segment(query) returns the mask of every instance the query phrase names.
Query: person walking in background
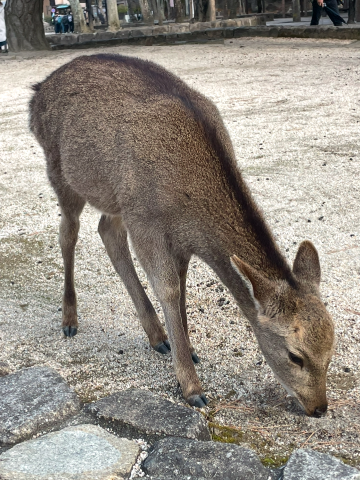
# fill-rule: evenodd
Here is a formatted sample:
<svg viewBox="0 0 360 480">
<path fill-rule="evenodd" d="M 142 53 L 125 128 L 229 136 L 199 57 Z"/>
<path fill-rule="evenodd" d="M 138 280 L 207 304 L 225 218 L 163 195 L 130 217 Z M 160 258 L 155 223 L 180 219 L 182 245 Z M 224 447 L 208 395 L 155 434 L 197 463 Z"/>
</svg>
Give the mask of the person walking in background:
<svg viewBox="0 0 360 480">
<path fill-rule="evenodd" d="M 68 15 L 66 14 L 62 16 L 62 22 L 61 20 L 62 28 L 62 33 L 68 33 L 69 25 L 68 19 Z"/>
<path fill-rule="evenodd" d="M 313 6 L 313 10 L 312 17 L 310 25 L 318 25 L 322 14 L 322 10 L 325 3 L 329 10 L 325 10 L 331 20 L 335 26 L 342 26 L 342 22 L 339 17 L 339 12 L 338 5 L 336 0 L 321 0 L 313 0 L 312 4 Z"/>
<path fill-rule="evenodd" d="M 74 24 L 72 12 L 70 11 L 68 15 L 68 19 L 69 29 L 70 33 L 73 33 L 74 31 Z"/>
<path fill-rule="evenodd" d="M 0 0 L 0 42 L 1 54 L 5 53 L 6 55 L 8 52 L 6 36 L 5 12 L 4 10 L 5 6 L 3 2 Z"/>
<path fill-rule="evenodd" d="M 55 34 L 62 33 L 62 19 L 61 15 L 57 14 L 55 17 Z"/>
</svg>

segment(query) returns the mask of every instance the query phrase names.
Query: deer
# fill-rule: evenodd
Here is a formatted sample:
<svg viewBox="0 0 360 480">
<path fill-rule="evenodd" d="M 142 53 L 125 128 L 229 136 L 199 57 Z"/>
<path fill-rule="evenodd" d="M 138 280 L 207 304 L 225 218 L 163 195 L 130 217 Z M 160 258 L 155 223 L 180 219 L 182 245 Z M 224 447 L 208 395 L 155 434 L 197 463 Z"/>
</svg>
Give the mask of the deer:
<svg viewBox="0 0 360 480">
<path fill-rule="evenodd" d="M 74 286 L 74 257 L 80 222 L 79 218 L 86 202 L 101 212 L 98 231 L 113 265 L 128 291 L 152 348 L 163 355 L 171 352 L 174 369 L 185 400 L 190 406 L 202 408 L 209 403 L 195 370 L 195 364 L 200 361 L 189 339 L 186 308 L 186 277 L 190 258 L 196 256 L 209 265 L 229 291 L 251 325 L 260 348 L 275 376 L 289 394 L 297 400 L 306 415 L 319 417 L 327 411 L 326 380 L 327 372 L 334 350 L 334 324 L 321 298 L 319 289 L 321 274 L 319 255 L 314 245 L 308 240 L 301 242 L 291 268 L 279 248 L 239 169 L 229 134 L 214 103 L 158 64 L 133 57 L 111 54 L 98 54 L 79 57 L 60 67 L 41 82 L 32 87 L 35 92 L 30 102 L 30 128 L 45 153 L 48 179 L 57 196 L 61 212 L 59 240 L 64 264 L 64 289 L 62 305 L 62 328 L 66 337 L 73 337 L 78 329 L 76 293 Z M 166 332 L 136 273 L 129 247 L 129 241 L 164 312 Z M 96 102 L 90 95 L 96 91 Z"/>
</svg>

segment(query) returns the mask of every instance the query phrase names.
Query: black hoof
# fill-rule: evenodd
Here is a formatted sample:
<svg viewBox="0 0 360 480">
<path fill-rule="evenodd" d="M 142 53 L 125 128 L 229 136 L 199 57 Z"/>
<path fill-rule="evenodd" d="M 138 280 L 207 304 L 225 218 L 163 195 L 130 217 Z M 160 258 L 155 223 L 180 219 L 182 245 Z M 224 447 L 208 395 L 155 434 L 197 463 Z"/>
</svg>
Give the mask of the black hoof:
<svg viewBox="0 0 360 480">
<path fill-rule="evenodd" d="M 170 344 L 168 340 L 165 340 L 164 343 L 169 350 L 170 352 L 171 350 Z"/>
<path fill-rule="evenodd" d="M 199 358 L 195 352 L 193 352 L 191 353 L 192 359 L 194 364 L 196 364 L 200 363 L 200 359 Z"/>
<path fill-rule="evenodd" d="M 158 352 L 162 354 L 168 354 L 170 352 L 170 348 L 169 349 L 165 342 L 168 342 L 166 341 L 163 342 L 154 347 L 154 349 Z M 168 346 L 170 347 L 170 345 Z"/>
<path fill-rule="evenodd" d="M 195 395 L 191 396 L 188 400 L 188 403 L 192 406 L 194 406 L 198 408 L 202 408 L 206 406 L 208 403 L 208 401 L 205 395 L 203 394 L 199 395 Z"/>
<path fill-rule="evenodd" d="M 77 333 L 77 328 L 75 327 L 70 327 L 68 326 L 63 328 L 63 332 L 66 337 L 72 337 L 76 335 Z"/>
</svg>

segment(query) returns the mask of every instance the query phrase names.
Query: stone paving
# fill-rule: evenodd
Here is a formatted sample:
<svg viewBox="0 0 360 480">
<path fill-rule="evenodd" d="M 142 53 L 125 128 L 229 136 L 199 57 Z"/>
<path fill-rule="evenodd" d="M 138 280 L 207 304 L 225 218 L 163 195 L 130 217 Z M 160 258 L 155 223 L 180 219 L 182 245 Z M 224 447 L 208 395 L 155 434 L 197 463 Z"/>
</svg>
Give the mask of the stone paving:
<svg viewBox="0 0 360 480">
<path fill-rule="evenodd" d="M 255 453 L 248 449 L 235 445 L 212 442 L 197 442 L 192 440 L 176 438 L 169 438 L 158 441 L 144 463 L 144 470 L 152 478 L 159 478 L 159 476 L 163 476 L 168 479 L 177 478 L 177 475 L 189 476 L 192 478 L 206 478 L 216 480 L 236 479 L 239 480 L 268 480 L 269 476 L 269 470 L 263 466 Z"/>
<path fill-rule="evenodd" d="M 55 370 L 44 367 L 35 367 L 21 370 L 14 374 L 5 376 L 0 378 L 0 446 L 9 446 L 29 438 L 38 433 L 49 431 L 53 426 L 78 413 L 81 406 L 76 395 Z"/>
<path fill-rule="evenodd" d="M 60 431 L 48 434 L 34 440 L 27 441 L 15 446 L 0 456 L 0 478 L 6 480 L 32 480 L 56 478 L 58 480 L 121 480 L 128 477 L 139 453 L 139 446 L 133 441 L 111 435 L 100 427 L 91 425 L 78 425 L 80 426 L 66 428 Z"/>
<path fill-rule="evenodd" d="M 126 391 L 120 392 L 87 405 L 85 411 L 92 413 L 101 425 L 109 426 L 119 434 L 131 438 L 136 438 L 140 436 L 148 440 L 157 440 L 164 436 L 184 437 L 192 439 L 205 440 L 211 439 L 205 419 L 192 409 L 174 404 L 167 400 L 154 396 L 150 391 L 135 389 L 131 389 Z"/>
<path fill-rule="evenodd" d="M 0 453 L 0 480 L 121 480 L 144 477 L 153 480 L 345 480 L 360 480 L 359 471 L 328 455 L 309 450 L 298 449 L 291 456 L 284 468 L 274 470 L 264 467 L 255 452 L 241 446 L 211 441 L 208 428 L 202 415 L 194 409 L 176 405 L 145 390 L 133 389 L 117 393 L 84 406 L 79 415 L 80 402 L 61 377 L 53 369 L 45 367 L 24 368 L 13 374 L 0 378 Z M 139 468 L 142 458 L 138 439 L 145 437 L 151 445 L 148 456 Z M 97 425 L 92 425 L 101 421 L 112 433 Z M 75 424 L 85 420 L 85 424 L 68 426 L 69 420 Z M 123 435 L 130 438 L 118 438 Z M 51 429 L 56 431 L 45 433 Z"/>
</svg>

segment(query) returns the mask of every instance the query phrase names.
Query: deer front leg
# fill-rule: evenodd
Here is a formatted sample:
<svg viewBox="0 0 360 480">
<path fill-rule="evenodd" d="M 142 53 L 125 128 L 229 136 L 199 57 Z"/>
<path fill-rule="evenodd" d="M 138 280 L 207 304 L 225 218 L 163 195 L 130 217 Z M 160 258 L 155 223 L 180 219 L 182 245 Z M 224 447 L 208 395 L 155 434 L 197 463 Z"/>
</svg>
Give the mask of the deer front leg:
<svg viewBox="0 0 360 480">
<path fill-rule="evenodd" d="M 165 320 L 172 352 L 172 357 L 176 375 L 182 389 L 183 395 L 187 402 L 192 406 L 203 407 L 208 403 L 197 375 L 195 369 L 189 346 L 189 339 L 184 329 L 183 320 L 180 307 L 181 293 L 179 273 L 173 258 L 161 240 L 153 243 L 153 248 L 150 249 L 149 241 L 143 250 L 143 245 L 136 244 L 133 239 L 133 244 L 137 252 L 137 254 L 147 274 L 164 312 Z"/>
</svg>

